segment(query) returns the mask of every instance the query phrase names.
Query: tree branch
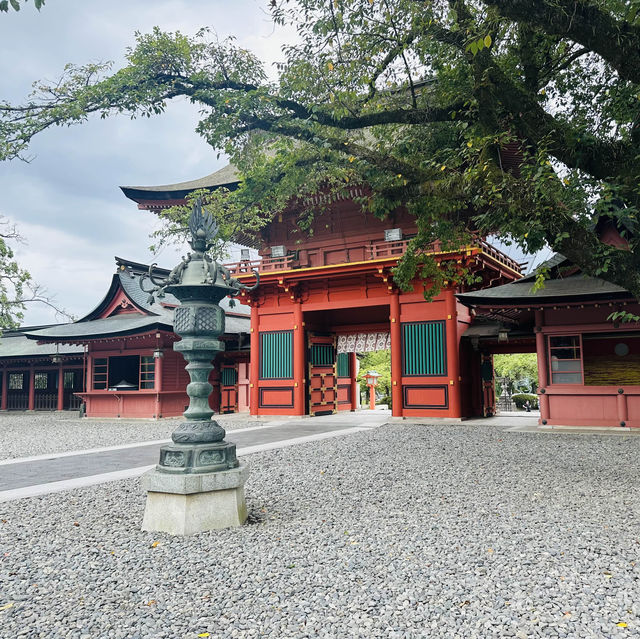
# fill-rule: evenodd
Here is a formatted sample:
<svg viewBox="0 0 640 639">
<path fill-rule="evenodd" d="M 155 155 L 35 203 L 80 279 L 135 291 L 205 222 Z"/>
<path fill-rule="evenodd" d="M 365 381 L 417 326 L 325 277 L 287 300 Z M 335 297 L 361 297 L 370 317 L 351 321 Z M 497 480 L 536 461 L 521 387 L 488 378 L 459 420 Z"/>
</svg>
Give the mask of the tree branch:
<svg viewBox="0 0 640 639">
<path fill-rule="evenodd" d="M 640 82 L 640 28 L 625 21 L 615 19 L 611 13 L 600 8 L 593 2 L 586 0 L 480 0 L 486 5 L 495 7 L 503 16 L 518 22 L 526 22 L 535 26 L 549 34 L 568 38 L 599 55 L 617 71 L 621 78 L 635 82 Z"/>
</svg>

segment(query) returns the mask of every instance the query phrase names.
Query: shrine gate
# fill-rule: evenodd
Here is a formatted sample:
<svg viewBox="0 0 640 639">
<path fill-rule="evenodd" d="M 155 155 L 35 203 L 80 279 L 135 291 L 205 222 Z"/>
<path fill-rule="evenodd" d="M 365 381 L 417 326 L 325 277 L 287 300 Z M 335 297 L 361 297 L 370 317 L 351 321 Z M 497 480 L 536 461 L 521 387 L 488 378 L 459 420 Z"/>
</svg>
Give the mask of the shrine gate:
<svg viewBox="0 0 640 639">
<path fill-rule="evenodd" d="M 261 259 L 246 259 L 226 265 L 234 277 L 252 284 L 254 280 L 252 269 L 258 269 L 261 279 L 259 288 L 241 300 L 251 306 L 251 322 L 249 382 L 250 412 L 254 415 L 320 415 L 356 409 L 358 392 L 356 353 L 383 347 L 391 349 L 392 411 L 394 416 L 462 417 L 472 414 L 471 396 L 472 371 L 467 359 L 461 359 L 461 338 L 471 322 L 470 310 L 456 300 L 456 293 L 510 282 L 521 277 L 521 265 L 481 239 L 456 251 L 445 251 L 437 242 L 430 248 L 439 262 L 453 262 L 471 270 L 479 282 L 471 288 L 446 287 L 432 302 L 424 299 L 425 284 L 417 280 L 409 292 L 400 291 L 393 281 L 392 270 L 417 232 L 416 220 L 401 207 L 384 221 L 364 212 L 354 200 L 364 195 L 363 190 L 354 186 L 346 197 L 331 201 L 320 193 L 314 204 L 320 210 L 308 231 L 301 230 L 299 221 L 305 212 L 294 203 L 258 233 L 235 237 L 237 243 L 257 249 Z M 125 196 L 136 202 L 140 209 L 158 212 L 185 201 L 186 194 L 195 189 L 235 188 L 240 178 L 231 165 L 201 179 L 172 185 L 121 187 Z M 224 379 L 221 411 L 232 404 L 233 397 L 224 395 Z"/>
<path fill-rule="evenodd" d="M 292 209 L 264 230 L 260 245 L 261 261 L 244 260 L 227 266 L 235 278 L 251 280 L 251 268 L 260 270 L 261 286 L 243 300 L 251 306 L 251 339 L 250 408 L 252 415 L 320 415 L 356 409 L 358 392 L 356 353 L 391 348 L 392 414 L 399 417 L 460 417 L 470 414 L 465 386 L 471 383 L 471 373 L 461 361 L 460 340 L 471 321 L 470 311 L 455 298 L 458 288 L 448 287 L 431 301 L 424 300 L 425 284 L 418 280 L 409 292 L 400 291 L 393 281 L 392 270 L 406 250 L 409 239 L 417 232 L 414 218 L 400 210 L 391 224 L 364 215 L 351 199 L 329 205 L 315 221 L 311 233 L 302 236 L 297 225 L 298 213 Z M 512 281 L 520 277 L 520 265 L 480 239 L 460 250 L 445 252 L 436 244 L 432 248 L 438 261 L 453 261 L 479 274 L 482 284 Z"/>
</svg>

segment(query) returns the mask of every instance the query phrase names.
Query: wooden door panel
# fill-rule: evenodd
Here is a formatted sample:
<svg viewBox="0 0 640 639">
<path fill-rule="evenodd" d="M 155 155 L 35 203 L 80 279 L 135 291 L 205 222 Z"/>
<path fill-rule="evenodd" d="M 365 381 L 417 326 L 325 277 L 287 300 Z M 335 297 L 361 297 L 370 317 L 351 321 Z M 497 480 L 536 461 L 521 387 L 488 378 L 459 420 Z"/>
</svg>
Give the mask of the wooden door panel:
<svg viewBox="0 0 640 639">
<path fill-rule="evenodd" d="M 331 414 L 337 412 L 337 387 L 335 341 L 335 336 L 328 334 L 309 333 L 308 337 L 309 355 L 309 378 L 308 385 L 309 415 L 318 415 Z"/>
<path fill-rule="evenodd" d="M 237 412 L 238 396 L 238 367 L 237 363 L 222 363 L 220 369 L 220 413 L 224 414 Z"/>
</svg>

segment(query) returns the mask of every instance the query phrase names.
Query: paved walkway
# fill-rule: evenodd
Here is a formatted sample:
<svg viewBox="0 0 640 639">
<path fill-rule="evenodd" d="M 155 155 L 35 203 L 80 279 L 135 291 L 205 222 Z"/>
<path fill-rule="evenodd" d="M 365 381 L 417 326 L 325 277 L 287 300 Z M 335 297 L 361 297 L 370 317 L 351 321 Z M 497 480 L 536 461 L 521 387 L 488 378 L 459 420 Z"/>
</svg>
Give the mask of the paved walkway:
<svg viewBox="0 0 640 639">
<path fill-rule="evenodd" d="M 7 460 L 0 463 L 0 502 L 65 490 L 140 475 L 158 462 L 160 445 L 171 440 L 165 440 L 87 451 L 76 451 L 26 458 Z M 335 415 L 311 418 L 272 421 L 268 425 L 235 430 L 228 433 L 226 440 L 237 444 L 238 456 L 337 436 L 341 436 L 380 426 L 389 421 L 390 412 L 381 410 L 376 412 L 340 413 Z"/>
<path fill-rule="evenodd" d="M 0 461 L 0 502 L 47 494 L 141 475 L 158 462 L 160 446 L 171 440 L 157 440 L 106 448 L 73 451 Z M 393 418 L 387 410 L 345 412 L 334 415 L 312 418 L 270 420 L 267 425 L 249 427 L 228 432 L 226 440 L 236 443 L 238 456 L 354 433 L 392 422 L 408 423 L 408 420 Z M 640 430 L 606 428 L 600 429 L 553 429 L 537 425 L 539 413 L 504 413 L 497 417 L 471 419 L 461 422 L 470 426 L 493 425 L 504 431 L 535 433 L 557 433 L 631 435 L 640 436 Z M 461 423 L 457 420 L 425 418 L 424 420 L 412 419 L 410 423 Z"/>
</svg>

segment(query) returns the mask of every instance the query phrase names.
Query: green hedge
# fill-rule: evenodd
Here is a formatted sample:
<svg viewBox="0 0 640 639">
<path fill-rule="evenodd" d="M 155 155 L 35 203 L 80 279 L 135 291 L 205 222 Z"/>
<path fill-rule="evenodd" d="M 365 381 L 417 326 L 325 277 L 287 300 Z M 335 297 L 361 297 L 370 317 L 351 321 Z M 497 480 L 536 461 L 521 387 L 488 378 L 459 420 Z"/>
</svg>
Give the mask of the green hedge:
<svg viewBox="0 0 640 639">
<path fill-rule="evenodd" d="M 511 396 L 511 400 L 516 404 L 517 408 L 522 409 L 526 401 L 529 400 L 532 409 L 538 409 L 538 396 L 534 394 L 521 393 L 519 394 L 515 394 Z"/>
</svg>

